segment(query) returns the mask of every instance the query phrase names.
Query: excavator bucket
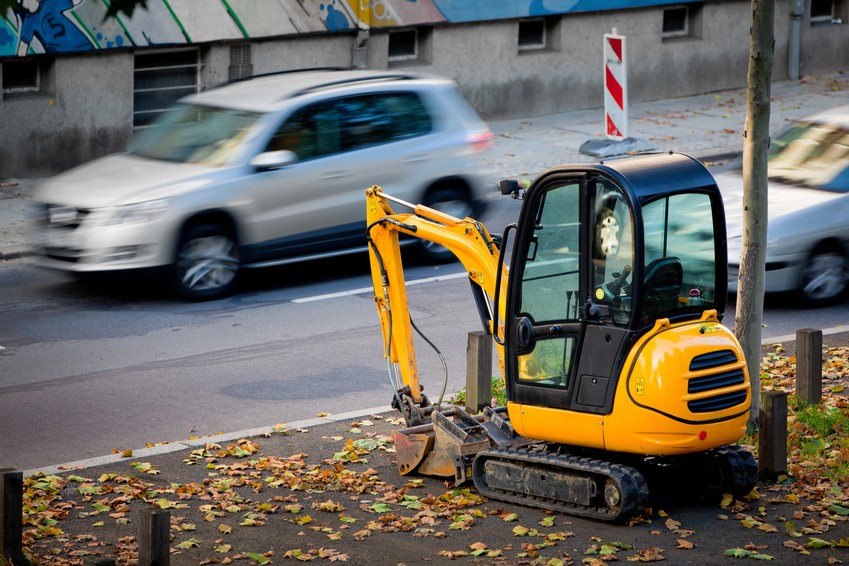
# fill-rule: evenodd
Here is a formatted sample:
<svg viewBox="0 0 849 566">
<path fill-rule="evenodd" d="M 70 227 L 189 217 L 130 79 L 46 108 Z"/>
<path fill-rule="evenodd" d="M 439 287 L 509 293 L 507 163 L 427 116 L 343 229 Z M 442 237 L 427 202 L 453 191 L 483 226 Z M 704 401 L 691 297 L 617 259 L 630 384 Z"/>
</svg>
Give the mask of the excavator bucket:
<svg viewBox="0 0 849 566">
<path fill-rule="evenodd" d="M 428 454 L 432 451 L 435 435 L 430 424 L 398 430 L 393 430 L 392 434 L 396 453 L 397 465 L 400 475 L 405 475 L 415 471 Z"/>
<path fill-rule="evenodd" d="M 434 411 L 431 416 L 431 423 L 393 431 L 398 469 L 400 474 L 404 475 L 415 472 L 425 475 L 444 477 L 454 476 L 456 485 L 464 482 L 467 476 L 465 468 L 477 453 L 493 446 L 525 444 L 530 441 L 515 435 L 501 415 L 488 408 L 481 414 L 472 416 L 461 408 L 455 407 L 444 412 Z"/>
</svg>

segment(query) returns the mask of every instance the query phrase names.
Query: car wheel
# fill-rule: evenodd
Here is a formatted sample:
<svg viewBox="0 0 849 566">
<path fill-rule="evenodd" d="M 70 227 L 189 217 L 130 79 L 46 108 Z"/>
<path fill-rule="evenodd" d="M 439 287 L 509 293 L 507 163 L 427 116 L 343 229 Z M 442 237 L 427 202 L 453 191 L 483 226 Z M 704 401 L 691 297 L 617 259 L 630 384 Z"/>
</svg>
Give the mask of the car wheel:
<svg viewBox="0 0 849 566">
<path fill-rule="evenodd" d="M 608 208 L 604 208 L 599 214 L 597 218 L 595 230 L 595 244 L 597 257 L 603 259 L 610 255 L 615 255 L 618 251 L 621 239 L 621 224 L 612 209 Z"/>
<path fill-rule="evenodd" d="M 192 300 L 208 300 L 222 297 L 230 293 L 234 288 L 239 270 L 239 257 L 238 246 L 232 231 L 222 226 L 210 224 L 203 224 L 188 228 L 180 239 L 174 268 L 175 284 L 178 292 L 183 296 Z"/>
<path fill-rule="evenodd" d="M 468 192 L 460 189 L 439 189 L 426 197 L 424 204 L 430 207 L 460 219 L 475 216 L 475 209 Z M 456 259 L 453 253 L 446 247 L 429 241 L 421 240 L 418 243 L 418 251 L 426 260 L 437 263 L 445 263 Z"/>
<path fill-rule="evenodd" d="M 846 291 L 849 278 L 849 262 L 845 253 L 838 245 L 827 245 L 816 248 L 804 263 L 801 274 L 800 289 L 804 301 L 811 306 L 820 306 L 832 303 L 844 295 Z"/>
</svg>

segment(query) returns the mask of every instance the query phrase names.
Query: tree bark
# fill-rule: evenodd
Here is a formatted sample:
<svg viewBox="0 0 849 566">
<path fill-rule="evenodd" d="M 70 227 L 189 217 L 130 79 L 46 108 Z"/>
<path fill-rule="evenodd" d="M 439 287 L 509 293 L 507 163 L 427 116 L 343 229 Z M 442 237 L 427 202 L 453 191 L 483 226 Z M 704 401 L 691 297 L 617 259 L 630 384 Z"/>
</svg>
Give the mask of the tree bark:
<svg viewBox="0 0 849 566">
<path fill-rule="evenodd" d="M 774 0 L 752 0 L 751 7 L 750 49 L 747 85 L 747 108 L 743 145 L 743 211 L 742 244 L 738 282 L 735 334 L 743 347 L 752 387 L 752 408 L 749 423 L 751 429 L 757 428 L 760 408 L 761 329 L 762 325 L 767 233 L 767 163 L 769 143 L 770 96 L 774 44 Z"/>
</svg>

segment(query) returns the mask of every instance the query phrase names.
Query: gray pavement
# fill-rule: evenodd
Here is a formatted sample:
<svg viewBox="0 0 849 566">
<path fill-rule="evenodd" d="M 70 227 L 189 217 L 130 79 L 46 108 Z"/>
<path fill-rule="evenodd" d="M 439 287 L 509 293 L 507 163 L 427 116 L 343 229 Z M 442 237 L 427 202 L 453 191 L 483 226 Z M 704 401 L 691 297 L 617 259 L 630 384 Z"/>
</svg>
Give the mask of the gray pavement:
<svg viewBox="0 0 849 566">
<path fill-rule="evenodd" d="M 635 104 L 629 107 L 629 136 L 645 142 L 660 151 L 684 152 L 707 162 L 741 154 L 746 108 L 746 89 L 739 89 L 689 97 Z M 588 141 L 605 139 L 603 125 L 603 112 L 600 108 L 558 114 L 490 122 L 490 127 L 496 135 L 495 147 L 489 158 L 493 180 L 510 177 L 533 178 L 547 168 L 558 164 L 597 161 L 596 157 L 580 153 L 581 146 Z M 790 120 L 849 103 L 849 75 L 837 73 L 829 75 L 775 83 L 772 88 L 771 129 L 774 134 Z M 27 200 L 40 179 L 4 179 L 0 176 L 0 260 L 9 260 L 26 256 L 32 252 L 32 230 L 33 208 Z"/>
<path fill-rule="evenodd" d="M 708 162 L 738 155 L 742 152 L 746 107 L 746 90 L 740 89 L 690 97 L 635 104 L 629 108 L 629 136 L 650 142 L 659 151 L 683 152 Z M 497 136 L 496 148 L 493 154 L 493 172 L 500 177 L 519 175 L 534 176 L 549 167 L 560 163 L 597 161 L 595 157 L 579 153 L 579 149 L 586 141 L 604 138 L 602 109 L 595 109 L 521 119 L 491 122 L 490 126 Z M 796 82 L 777 82 L 772 87 L 771 130 L 774 134 L 791 120 L 849 103 L 849 75 L 834 74 L 826 76 L 806 79 Z"/>
</svg>

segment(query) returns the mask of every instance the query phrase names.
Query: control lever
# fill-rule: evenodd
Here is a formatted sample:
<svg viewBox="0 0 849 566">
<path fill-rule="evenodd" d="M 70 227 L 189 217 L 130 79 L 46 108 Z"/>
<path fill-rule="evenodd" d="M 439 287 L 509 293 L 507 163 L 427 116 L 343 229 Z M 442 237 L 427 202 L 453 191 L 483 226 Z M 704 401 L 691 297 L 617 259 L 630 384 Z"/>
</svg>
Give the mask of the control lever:
<svg viewBox="0 0 849 566">
<path fill-rule="evenodd" d="M 610 308 L 608 305 L 596 303 L 592 299 L 588 299 L 584 305 L 582 318 L 585 320 L 603 320 L 610 317 Z"/>
<path fill-rule="evenodd" d="M 630 265 L 625 265 L 621 273 L 613 272 L 613 280 L 596 287 L 593 300 L 597 303 L 609 305 L 619 299 L 623 286 L 627 286 L 627 278 L 631 275 L 632 269 Z"/>
<path fill-rule="evenodd" d="M 615 279 L 612 284 L 615 285 L 615 294 L 618 295 L 621 291 L 622 287 L 627 284 L 627 279 L 630 275 L 632 271 L 631 265 L 625 265 L 623 269 L 621 274 L 614 273 L 613 275 Z"/>
</svg>

